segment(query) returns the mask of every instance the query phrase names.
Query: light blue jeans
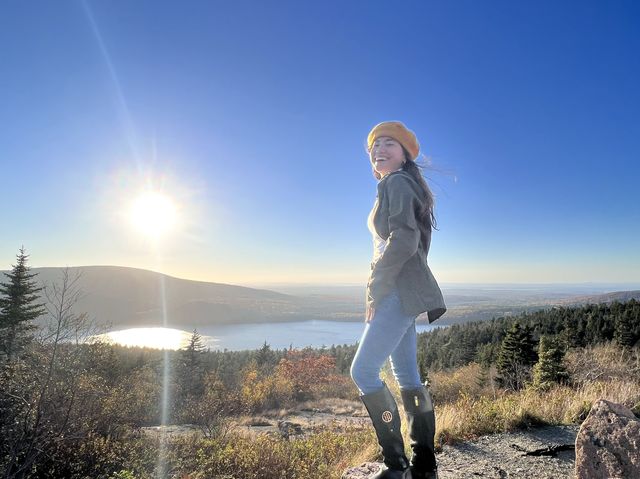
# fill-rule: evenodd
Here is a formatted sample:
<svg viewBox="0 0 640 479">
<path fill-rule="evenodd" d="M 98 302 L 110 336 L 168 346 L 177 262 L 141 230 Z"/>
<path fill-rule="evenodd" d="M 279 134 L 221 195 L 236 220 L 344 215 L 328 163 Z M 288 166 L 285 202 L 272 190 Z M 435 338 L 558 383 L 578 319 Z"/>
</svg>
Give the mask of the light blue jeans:
<svg viewBox="0 0 640 479">
<path fill-rule="evenodd" d="M 401 389 L 419 388 L 422 384 L 420 378 L 417 362 L 417 340 L 415 320 L 417 316 L 407 316 L 402 310 L 398 293 L 395 289 L 380 301 L 374 313 L 374 317 L 365 327 L 350 369 L 350 376 L 362 394 L 367 394 L 380 390 L 384 385 L 378 374 L 389 357 L 392 372 Z"/>
</svg>

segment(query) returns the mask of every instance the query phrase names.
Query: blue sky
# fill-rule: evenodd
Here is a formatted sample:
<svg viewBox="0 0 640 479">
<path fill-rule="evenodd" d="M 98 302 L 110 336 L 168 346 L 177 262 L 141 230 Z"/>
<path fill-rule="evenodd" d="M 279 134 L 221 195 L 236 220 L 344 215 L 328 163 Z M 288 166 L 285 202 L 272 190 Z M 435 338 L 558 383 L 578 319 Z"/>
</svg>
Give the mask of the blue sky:
<svg viewBox="0 0 640 479">
<path fill-rule="evenodd" d="M 0 125 L 3 233 L 0 237 L 0 269 L 9 269 L 21 244 L 25 246 L 32 266 L 122 265 L 151 269 L 184 278 L 241 284 L 272 282 L 366 283 L 373 248 L 366 222 L 377 188 L 363 145 L 369 129 L 382 120 L 401 120 L 415 131 L 432 168 L 425 173 L 435 195 L 439 231 L 434 232 L 429 261 L 440 282 L 640 282 L 640 203 L 638 199 L 640 136 L 640 7 L 637 2 L 471 1 L 175 2 L 147 1 L 29 2 L 5 1 L 0 19 Z M 160 190 L 177 204 L 178 224 L 155 245 L 133 229 L 126 216 L 131 201 L 144 189 Z"/>
</svg>

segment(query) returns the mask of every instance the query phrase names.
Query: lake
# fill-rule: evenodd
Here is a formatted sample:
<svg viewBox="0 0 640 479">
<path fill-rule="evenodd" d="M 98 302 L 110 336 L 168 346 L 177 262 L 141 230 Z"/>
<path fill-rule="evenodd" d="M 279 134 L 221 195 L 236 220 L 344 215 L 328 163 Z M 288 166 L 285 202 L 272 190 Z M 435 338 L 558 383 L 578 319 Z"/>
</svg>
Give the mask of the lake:
<svg viewBox="0 0 640 479">
<path fill-rule="evenodd" d="M 366 322 L 341 322 L 322 320 L 305 321 L 259 324 L 255 323 L 235 325 L 218 325 L 203 328 L 197 331 L 202 337 L 203 343 L 212 350 L 234 350 L 259 349 L 266 341 L 272 349 L 287 349 L 291 346 L 297 350 L 309 346 L 319 348 L 332 345 L 355 344 L 360 338 L 365 328 Z M 141 346 L 170 349 L 179 349 L 187 343 L 192 332 L 176 329 L 160 328 L 136 328 L 114 331 L 105 334 L 106 339 L 115 343 L 130 346 Z M 429 331 L 438 326 L 423 324 L 418 324 L 416 328 L 418 332 Z"/>
</svg>

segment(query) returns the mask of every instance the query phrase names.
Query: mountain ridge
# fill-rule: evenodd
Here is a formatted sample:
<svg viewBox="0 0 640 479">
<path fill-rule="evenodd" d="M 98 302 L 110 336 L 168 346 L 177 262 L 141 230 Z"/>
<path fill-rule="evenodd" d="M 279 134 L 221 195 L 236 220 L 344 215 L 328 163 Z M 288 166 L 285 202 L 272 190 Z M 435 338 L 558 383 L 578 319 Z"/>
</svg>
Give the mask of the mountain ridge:
<svg viewBox="0 0 640 479">
<path fill-rule="evenodd" d="M 76 311 L 87 312 L 97 323 L 113 329 L 166 326 L 186 330 L 219 324 L 267 323 L 312 320 L 363 321 L 365 286 L 325 287 L 316 289 L 312 287 L 290 288 L 288 293 L 247 286 L 180 278 L 156 271 L 125 266 L 109 265 L 68 266 L 71 279 L 79 273 L 78 287 L 84 293 L 75 307 Z M 580 304 L 640 299 L 640 290 L 597 292 L 595 288 L 586 293 L 554 291 L 547 286 L 538 290 L 519 290 L 516 284 L 512 289 L 460 288 L 443 289 L 448 308 L 446 315 L 437 322 L 442 326 L 515 314 L 524 311 Z M 37 273 L 36 279 L 42 286 L 61 281 L 64 267 L 32 267 L 30 272 Z M 421 315 L 417 322 L 425 321 Z"/>
</svg>

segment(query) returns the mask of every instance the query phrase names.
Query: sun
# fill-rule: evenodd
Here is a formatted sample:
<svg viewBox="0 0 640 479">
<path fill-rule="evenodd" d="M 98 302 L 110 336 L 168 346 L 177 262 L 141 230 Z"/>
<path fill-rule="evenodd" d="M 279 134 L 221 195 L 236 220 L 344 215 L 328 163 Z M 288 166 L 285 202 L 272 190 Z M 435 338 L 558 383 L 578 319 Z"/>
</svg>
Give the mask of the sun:
<svg viewBox="0 0 640 479">
<path fill-rule="evenodd" d="M 174 201 L 166 195 L 159 192 L 151 191 L 147 191 L 140 194 L 132 203 L 130 209 L 130 221 L 134 228 L 143 234 L 153 239 L 157 239 L 164 235 L 174 227 L 177 217 L 177 210 Z"/>
</svg>

